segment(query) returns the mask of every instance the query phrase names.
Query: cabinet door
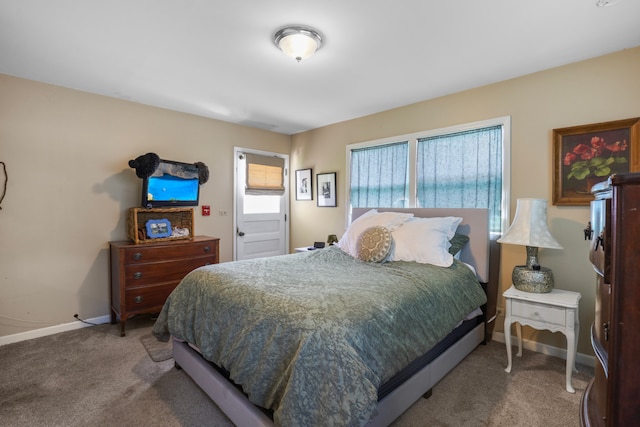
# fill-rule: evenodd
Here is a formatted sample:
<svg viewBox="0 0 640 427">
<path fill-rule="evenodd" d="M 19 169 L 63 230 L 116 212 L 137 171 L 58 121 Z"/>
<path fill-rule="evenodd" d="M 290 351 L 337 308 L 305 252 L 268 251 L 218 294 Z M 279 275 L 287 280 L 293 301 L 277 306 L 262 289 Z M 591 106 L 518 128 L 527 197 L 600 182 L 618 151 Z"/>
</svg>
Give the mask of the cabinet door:
<svg viewBox="0 0 640 427">
<path fill-rule="evenodd" d="M 593 328 L 594 350 L 606 375 L 608 371 L 609 344 L 611 329 L 610 306 L 611 302 L 610 265 L 611 247 L 609 227 L 610 223 L 611 199 L 599 199 L 591 202 L 591 219 L 593 230 L 590 252 L 590 259 L 597 273 L 595 315 Z"/>
<path fill-rule="evenodd" d="M 610 283 L 610 259 L 610 250 L 605 250 L 610 248 L 611 241 L 606 237 L 610 236 L 607 229 L 609 222 L 608 217 L 610 214 L 610 199 L 599 199 L 591 202 L 591 223 L 593 232 L 590 244 L 591 245 L 589 254 L 590 260 L 598 274 L 603 277 L 606 283 Z"/>
</svg>

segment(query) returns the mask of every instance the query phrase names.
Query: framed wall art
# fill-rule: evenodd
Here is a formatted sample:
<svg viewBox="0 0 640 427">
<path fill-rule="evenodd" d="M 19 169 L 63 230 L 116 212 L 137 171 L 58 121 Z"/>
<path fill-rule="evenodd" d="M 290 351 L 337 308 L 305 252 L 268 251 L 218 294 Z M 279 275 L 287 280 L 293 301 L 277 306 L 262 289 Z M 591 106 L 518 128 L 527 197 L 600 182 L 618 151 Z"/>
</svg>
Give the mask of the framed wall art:
<svg viewBox="0 0 640 427">
<path fill-rule="evenodd" d="M 322 207 L 337 207 L 336 186 L 336 172 L 329 173 L 317 174 L 317 206 Z"/>
<path fill-rule="evenodd" d="M 296 200 L 313 200 L 312 169 L 302 169 L 300 170 L 296 170 Z"/>
<path fill-rule="evenodd" d="M 600 182 L 607 180 L 609 176 L 619 173 L 640 171 L 640 154 L 638 144 L 638 140 L 640 136 L 640 118 L 622 120 L 557 129 L 553 129 L 553 160 L 554 164 L 553 179 L 553 205 L 560 205 L 588 206 L 593 197 L 590 192 L 592 186 Z"/>
</svg>

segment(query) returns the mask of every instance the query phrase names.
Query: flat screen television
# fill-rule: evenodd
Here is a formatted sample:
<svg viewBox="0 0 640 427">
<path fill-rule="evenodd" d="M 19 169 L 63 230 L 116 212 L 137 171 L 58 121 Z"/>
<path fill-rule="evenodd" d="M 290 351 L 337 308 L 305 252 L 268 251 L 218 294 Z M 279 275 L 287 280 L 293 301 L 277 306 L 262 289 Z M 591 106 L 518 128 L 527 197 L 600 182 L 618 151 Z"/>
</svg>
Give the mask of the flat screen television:
<svg viewBox="0 0 640 427">
<path fill-rule="evenodd" d="M 173 207 L 198 206 L 199 200 L 199 175 L 197 165 L 161 159 L 157 168 L 151 176 L 143 179 L 142 194 L 142 207 L 148 208 L 163 207 Z"/>
</svg>

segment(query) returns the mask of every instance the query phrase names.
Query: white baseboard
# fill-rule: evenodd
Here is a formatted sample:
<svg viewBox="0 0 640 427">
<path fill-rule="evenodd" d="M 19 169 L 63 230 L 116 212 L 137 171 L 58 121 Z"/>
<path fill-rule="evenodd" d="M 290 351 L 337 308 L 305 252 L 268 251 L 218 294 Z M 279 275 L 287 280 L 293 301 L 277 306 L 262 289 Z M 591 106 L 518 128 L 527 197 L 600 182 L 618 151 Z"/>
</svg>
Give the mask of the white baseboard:
<svg viewBox="0 0 640 427">
<path fill-rule="evenodd" d="M 57 325 L 16 334 L 0 337 L 0 346 L 13 343 L 50 335 L 91 326 L 94 326 L 78 320 L 73 322 Z M 88 322 L 95 324 L 109 323 L 111 320 L 110 314 L 90 319 L 84 319 Z"/>
<path fill-rule="evenodd" d="M 523 349 L 525 349 L 560 358 L 566 360 L 567 354 L 566 349 L 555 347 L 529 340 L 523 339 L 522 344 Z M 582 364 L 591 367 L 595 367 L 595 357 L 580 353 L 576 353 L 576 363 Z M 504 343 L 505 339 L 503 332 L 493 332 L 492 339 Z M 517 345 L 517 337 L 512 336 L 512 344 Z"/>
</svg>

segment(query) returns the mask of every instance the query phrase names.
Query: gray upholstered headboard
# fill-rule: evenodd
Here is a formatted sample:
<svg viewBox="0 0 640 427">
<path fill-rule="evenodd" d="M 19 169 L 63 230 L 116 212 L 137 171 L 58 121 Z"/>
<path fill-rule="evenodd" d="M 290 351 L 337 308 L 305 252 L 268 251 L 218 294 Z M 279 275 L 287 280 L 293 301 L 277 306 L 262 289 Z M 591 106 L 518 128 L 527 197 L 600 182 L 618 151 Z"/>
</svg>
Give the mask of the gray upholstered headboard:
<svg viewBox="0 0 640 427">
<path fill-rule="evenodd" d="M 490 240 L 488 214 L 488 209 L 444 208 L 376 208 L 380 212 L 405 212 L 412 213 L 417 217 L 444 217 L 449 216 L 462 217 L 463 219 L 456 232 L 470 236 L 469 242 L 462 251 L 460 255 L 461 260 L 473 266 L 476 270 L 477 275 L 480 281 L 487 284 L 489 280 Z M 354 208 L 352 211 L 352 221 L 364 213 L 372 209 L 370 208 Z"/>
</svg>

